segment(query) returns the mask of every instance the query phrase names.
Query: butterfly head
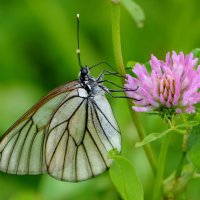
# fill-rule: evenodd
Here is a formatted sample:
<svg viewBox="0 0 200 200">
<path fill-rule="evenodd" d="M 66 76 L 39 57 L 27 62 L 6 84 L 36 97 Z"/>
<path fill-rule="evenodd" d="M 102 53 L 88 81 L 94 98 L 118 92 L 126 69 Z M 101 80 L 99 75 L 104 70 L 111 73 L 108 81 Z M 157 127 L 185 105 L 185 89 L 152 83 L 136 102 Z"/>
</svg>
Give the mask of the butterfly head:
<svg viewBox="0 0 200 200">
<path fill-rule="evenodd" d="M 89 70 L 87 66 L 83 67 L 82 67 L 80 71 L 80 77 L 82 77 L 82 78 L 87 76 L 89 74 Z"/>
<path fill-rule="evenodd" d="M 88 94 L 92 96 L 96 95 L 97 92 L 96 92 L 98 84 L 96 81 L 96 79 L 90 75 L 90 72 L 88 67 L 86 66 L 82 67 L 81 67 L 79 75 L 79 82 L 83 88 L 87 91 Z M 99 91 L 98 92 L 99 94 Z"/>
<path fill-rule="evenodd" d="M 88 81 L 89 77 L 89 72 L 90 74 L 89 69 L 87 66 L 83 66 L 85 67 L 81 67 L 79 75 L 79 77 L 81 81 L 81 82 Z"/>
</svg>

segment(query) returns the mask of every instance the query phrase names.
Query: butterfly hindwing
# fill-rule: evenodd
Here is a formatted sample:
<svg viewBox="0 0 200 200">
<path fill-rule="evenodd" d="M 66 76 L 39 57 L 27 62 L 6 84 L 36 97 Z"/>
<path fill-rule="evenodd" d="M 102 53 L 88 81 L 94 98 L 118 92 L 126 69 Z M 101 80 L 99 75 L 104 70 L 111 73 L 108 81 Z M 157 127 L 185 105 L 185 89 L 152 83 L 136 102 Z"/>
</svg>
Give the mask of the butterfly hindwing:
<svg viewBox="0 0 200 200">
<path fill-rule="evenodd" d="M 99 94 L 93 98 L 84 98 L 82 97 L 71 99 L 63 103 L 62 105 L 53 116 L 49 125 L 47 141 L 46 142 L 46 161 L 49 174 L 55 178 L 61 180 L 75 182 L 85 180 L 102 173 L 109 167 L 112 161 L 107 156 L 108 151 L 116 147 L 120 151 L 121 142 L 119 129 L 116 122 L 109 104 L 103 94 Z M 74 112 L 66 112 L 72 108 L 73 108 Z M 103 105 L 98 104 L 100 100 Z M 60 116 L 64 116 L 64 118 L 60 118 Z"/>
</svg>

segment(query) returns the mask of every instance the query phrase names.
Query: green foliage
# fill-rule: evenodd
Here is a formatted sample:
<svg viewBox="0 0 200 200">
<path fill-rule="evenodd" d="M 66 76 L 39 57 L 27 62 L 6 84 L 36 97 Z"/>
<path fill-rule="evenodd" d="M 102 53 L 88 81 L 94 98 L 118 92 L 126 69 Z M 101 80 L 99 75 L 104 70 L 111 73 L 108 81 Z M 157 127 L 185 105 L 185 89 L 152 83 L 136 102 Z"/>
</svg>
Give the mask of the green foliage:
<svg viewBox="0 0 200 200">
<path fill-rule="evenodd" d="M 195 166 L 196 167 L 197 167 L 199 171 L 200 169 L 200 125 L 196 125 L 198 126 L 193 127 L 190 134 L 188 148 L 188 155 L 190 159 Z"/>
<path fill-rule="evenodd" d="M 152 133 L 147 136 L 142 140 L 144 141 L 138 142 L 134 145 L 137 147 L 140 147 L 151 142 L 156 140 L 164 136 L 174 130 L 172 129 L 167 129 L 167 130 L 160 133 Z"/>
<path fill-rule="evenodd" d="M 121 0 L 121 2 L 127 10 L 136 23 L 138 27 L 141 27 L 139 28 L 143 27 L 144 23 L 143 25 L 145 19 L 145 15 L 144 12 L 141 7 L 132 0 Z"/>
<path fill-rule="evenodd" d="M 172 126 L 172 127 L 160 133 L 151 133 L 144 138 L 143 141 L 139 142 L 136 143 L 135 146 L 138 147 L 142 146 L 158 139 L 164 136 L 169 133 L 174 131 L 175 132 L 180 134 L 184 134 L 187 132 L 183 129 L 188 128 L 189 128 L 197 126 L 200 123 L 196 121 L 187 121 L 186 123 L 177 125 L 176 126 Z"/>
<path fill-rule="evenodd" d="M 105 174 L 98 176 L 94 179 L 92 179 L 85 181 L 77 183 L 63 182 L 53 179 L 47 175 L 44 175 L 42 178 L 38 189 L 40 194 L 46 199 L 49 200 L 57 200 L 55 199 L 62 200 L 66 200 L 64 199 L 70 200 L 79 199 L 83 200 L 94 199 L 118 199 L 119 196 L 113 186 L 108 176 L 108 173 L 105 173 Z"/>
<path fill-rule="evenodd" d="M 166 198 L 173 199 L 179 199 L 180 195 L 180 194 L 184 194 L 185 196 L 184 192 L 189 184 L 189 180 L 190 182 L 193 177 L 194 173 L 194 168 L 192 164 L 187 164 L 186 166 L 185 164 L 182 170 L 180 175 L 178 176 L 174 173 L 173 173 L 165 180 L 164 181 L 164 193 Z"/>
<path fill-rule="evenodd" d="M 176 112 L 176 111 L 174 107 L 168 108 L 165 106 L 160 106 L 158 110 L 159 115 L 165 120 L 171 120 L 174 115 Z"/>
<path fill-rule="evenodd" d="M 114 161 L 109 171 L 110 172 L 110 176 L 114 184 L 121 196 L 123 200 L 143 200 L 144 198 L 142 185 L 138 178 L 134 168 L 130 161 L 124 157 L 117 155 L 113 155 L 111 156 L 110 157 L 115 160 Z"/>
<path fill-rule="evenodd" d="M 199 64 L 200 62 L 200 48 L 196 48 L 191 51 L 193 54 L 195 58 L 196 56 L 199 60 L 198 61 Z"/>
</svg>

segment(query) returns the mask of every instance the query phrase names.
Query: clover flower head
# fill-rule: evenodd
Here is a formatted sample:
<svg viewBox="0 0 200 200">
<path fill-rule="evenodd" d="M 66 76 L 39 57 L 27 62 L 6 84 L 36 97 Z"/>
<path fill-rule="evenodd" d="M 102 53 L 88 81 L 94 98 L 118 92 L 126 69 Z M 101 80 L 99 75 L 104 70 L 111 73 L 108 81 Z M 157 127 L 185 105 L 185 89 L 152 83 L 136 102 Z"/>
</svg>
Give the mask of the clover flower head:
<svg viewBox="0 0 200 200">
<path fill-rule="evenodd" d="M 150 63 L 151 69 L 151 73 L 148 72 L 145 66 L 137 63 L 133 69 L 133 73 L 137 76 L 135 78 L 128 74 L 126 76 L 126 81 L 125 88 L 127 96 L 135 99 L 133 109 L 138 112 L 145 112 L 153 110 L 159 110 L 162 108 L 173 109 L 175 113 L 191 113 L 195 112 L 194 104 L 200 102 L 200 94 L 199 90 L 200 86 L 200 66 L 197 66 L 198 60 L 197 58 L 194 58 L 192 53 L 188 54 L 184 56 L 183 52 L 177 53 L 173 51 L 171 56 L 168 52 L 165 61 L 158 60 L 153 54 L 151 57 Z M 137 86 L 139 88 L 136 90 Z"/>
</svg>

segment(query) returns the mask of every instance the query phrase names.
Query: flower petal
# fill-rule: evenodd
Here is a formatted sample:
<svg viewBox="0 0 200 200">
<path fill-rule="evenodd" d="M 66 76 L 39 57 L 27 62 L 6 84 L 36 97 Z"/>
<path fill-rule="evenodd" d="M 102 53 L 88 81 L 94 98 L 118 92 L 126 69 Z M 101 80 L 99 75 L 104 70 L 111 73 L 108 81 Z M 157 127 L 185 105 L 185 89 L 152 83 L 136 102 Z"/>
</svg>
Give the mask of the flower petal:
<svg viewBox="0 0 200 200">
<path fill-rule="evenodd" d="M 132 110 L 135 110 L 137 112 L 145 112 L 153 110 L 153 107 L 151 106 L 142 107 L 136 106 L 131 107 L 134 109 Z"/>
<path fill-rule="evenodd" d="M 181 112 L 191 113 L 195 112 L 194 104 L 199 103 L 200 101 L 200 66 L 196 66 L 198 62 L 198 58 L 194 58 L 192 53 L 185 55 L 185 57 L 182 51 L 178 54 L 173 50 L 171 57 L 169 52 L 166 55 L 166 60 L 164 61 L 159 60 L 153 55 L 151 55 L 150 63 L 152 70 L 150 75 L 145 67 L 145 66 L 137 63 L 133 71 L 137 76 L 137 78 L 134 78 L 129 75 L 126 76 L 126 84 L 124 85 L 125 89 L 131 89 L 132 91 L 126 91 L 127 96 L 140 100 L 138 101 L 134 100 L 135 106 L 133 106 L 133 109 L 138 112 L 146 112 L 150 110 L 154 110 L 162 106 L 169 108 L 173 107 L 177 113 L 183 113 Z M 135 92 L 133 90 L 139 87 Z"/>
</svg>

